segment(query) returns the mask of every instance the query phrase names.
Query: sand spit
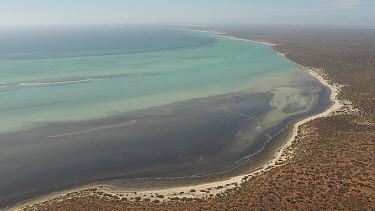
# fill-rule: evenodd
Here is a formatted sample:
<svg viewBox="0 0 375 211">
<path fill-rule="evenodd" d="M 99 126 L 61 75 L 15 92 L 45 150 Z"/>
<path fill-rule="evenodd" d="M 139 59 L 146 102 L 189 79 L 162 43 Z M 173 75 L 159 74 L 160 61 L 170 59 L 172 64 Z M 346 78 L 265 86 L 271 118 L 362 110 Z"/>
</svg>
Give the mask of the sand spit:
<svg viewBox="0 0 375 211">
<path fill-rule="evenodd" d="M 180 29 L 189 31 L 198 32 L 213 33 L 220 37 L 223 37 L 232 39 L 237 40 L 250 42 L 262 44 L 274 47 L 275 46 L 277 46 L 277 44 L 272 43 L 268 41 L 262 40 L 255 40 L 239 38 L 231 36 L 224 32 L 221 32 L 209 30 L 195 30 L 187 28 L 182 28 Z M 280 55 L 284 55 L 285 54 L 279 53 Z"/>
<path fill-rule="evenodd" d="M 236 40 L 251 42 L 256 43 L 262 44 L 274 47 L 274 46 L 278 46 L 276 44 L 266 41 L 262 40 L 256 41 L 257 40 L 252 40 L 248 39 L 238 38 L 226 35 L 227 34 L 219 34 L 219 36 L 228 38 Z M 283 55 L 282 53 L 279 54 Z"/>
<path fill-rule="evenodd" d="M 338 100 L 338 96 L 343 86 L 330 82 L 327 76 L 322 69 L 303 67 L 309 74 L 331 90 L 331 97 L 332 104 L 330 108 L 323 112 L 301 120 L 295 123 L 290 137 L 286 143 L 275 153 L 274 158 L 261 168 L 249 174 L 241 175 L 233 177 L 220 181 L 194 185 L 156 190 L 135 191 L 119 190 L 115 190 L 108 186 L 98 186 L 90 185 L 79 188 L 51 194 L 22 204 L 9 209 L 12 210 L 20 210 L 29 207 L 34 204 L 46 203 L 50 200 L 66 200 L 71 196 L 76 197 L 92 195 L 105 196 L 109 196 L 116 199 L 131 202 L 151 201 L 164 202 L 176 200 L 188 201 L 194 199 L 206 199 L 227 191 L 232 191 L 251 178 L 256 176 L 278 166 L 284 165 L 286 160 L 293 156 L 293 152 L 292 145 L 299 135 L 300 128 L 306 123 L 314 119 L 347 113 L 357 112 L 350 102 Z M 233 39 L 259 43 L 271 46 L 277 45 L 264 41 L 257 41 L 237 38 L 225 35 L 225 33 L 218 33 L 218 36 L 222 36 Z M 206 32 L 216 33 L 218 32 L 207 31 Z"/>
</svg>

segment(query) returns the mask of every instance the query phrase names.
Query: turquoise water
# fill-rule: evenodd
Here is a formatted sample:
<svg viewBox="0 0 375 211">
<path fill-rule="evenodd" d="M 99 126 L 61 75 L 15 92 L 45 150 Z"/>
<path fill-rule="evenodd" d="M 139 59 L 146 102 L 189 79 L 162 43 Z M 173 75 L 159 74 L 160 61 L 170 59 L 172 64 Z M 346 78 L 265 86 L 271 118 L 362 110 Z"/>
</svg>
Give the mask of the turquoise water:
<svg viewBox="0 0 375 211">
<path fill-rule="evenodd" d="M 228 172 L 246 163 L 247 159 L 263 150 L 266 144 L 292 121 L 321 112 L 330 105 L 328 90 L 293 63 L 266 45 L 223 37 L 212 33 L 166 28 L 144 27 L 96 27 L 41 28 L 27 29 L 0 29 L 0 208 L 25 200 L 82 185 L 117 180 L 143 178 L 165 178 L 205 176 Z"/>
<path fill-rule="evenodd" d="M 115 38 L 105 37 L 112 35 L 99 30 L 97 37 L 83 36 L 94 32 L 95 28 L 87 32 L 74 33 L 68 30 L 47 36 L 40 31 L 32 32 L 29 40 L 23 41 L 24 46 L 30 46 L 27 50 L 19 51 L 8 42 L 8 52 L 1 52 L 0 57 L 0 120 L 1 132 L 25 129 L 48 122 L 63 121 L 75 121 L 105 117 L 130 111 L 211 96 L 251 89 L 269 88 L 283 84 L 293 79 L 294 75 L 300 71 L 295 65 L 273 51 L 269 46 L 221 37 L 211 33 L 193 32 L 181 30 L 152 28 L 126 28 L 122 29 L 112 29 L 111 33 Z M 52 45 L 48 40 L 53 40 L 57 44 Z M 79 46 L 73 45 L 84 40 Z M 20 40 L 26 37 L 15 37 Z"/>
</svg>

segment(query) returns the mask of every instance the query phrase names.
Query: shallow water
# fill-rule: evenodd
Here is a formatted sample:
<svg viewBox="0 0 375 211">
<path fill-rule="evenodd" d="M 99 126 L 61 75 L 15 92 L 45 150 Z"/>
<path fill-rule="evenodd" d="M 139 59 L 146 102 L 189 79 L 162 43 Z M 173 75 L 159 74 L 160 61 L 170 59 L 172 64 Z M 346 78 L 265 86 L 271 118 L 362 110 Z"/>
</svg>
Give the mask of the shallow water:
<svg viewBox="0 0 375 211">
<path fill-rule="evenodd" d="M 223 38 L 208 34 L 176 30 L 148 29 L 130 29 L 126 28 L 113 31 L 115 37 L 124 36 L 125 44 L 120 39 L 107 43 L 108 46 L 91 46 L 90 43 L 100 43 L 105 38 L 93 36 L 90 41 L 80 37 L 84 34 L 90 35 L 96 31 L 81 32 L 71 31 L 59 36 L 52 34 L 47 40 L 56 40 L 63 43 L 56 46 L 34 38 L 29 42 L 39 42 L 40 48 L 29 46 L 30 50 L 38 49 L 35 54 L 26 55 L 22 52 L 14 52 L 10 55 L 4 53 L 0 55 L 0 102 L 0 114 L 2 118 L 0 131 L 12 131 L 22 129 L 27 129 L 43 122 L 82 120 L 104 117 L 134 110 L 194 99 L 229 93 L 246 89 L 258 88 L 267 83 L 266 87 L 277 86 L 291 80 L 299 69 L 282 57 L 276 54 L 267 46 Z M 71 36 L 70 40 L 77 39 L 73 44 L 86 40 L 87 46 L 81 43 L 81 48 L 72 45 L 69 50 L 69 42 L 61 39 Z M 158 43 L 150 47 L 144 43 L 147 38 L 154 38 L 149 43 Z M 46 36 L 43 32 L 33 32 L 31 37 Z M 120 47 L 114 47 L 114 43 L 119 43 Z M 166 42 L 173 37 L 172 42 Z M 100 32 L 104 30 L 95 29 Z"/>
<path fill-rule="evenodd" d="M 70 28 L 45 31 L 41 29 L 24 32 L 14 31 L 3 33 L 0 55 L 0 165 L 0 204 L 5 205 L 78 185 L 115 179 L 147 177 L 187 177 L 225 171 L 236 167 L 244 158 L 257 152 L 293 117 L 307 115 L 317 108 L 326 106 L 328 101 L 318 102 L 319 97 L 328 98 L 320 84 L 309 76 L 300 68 L 265 45 L 221 37 L 208 33 L 158 28 L 96 28 L 76 29 Z"/>
</svg>

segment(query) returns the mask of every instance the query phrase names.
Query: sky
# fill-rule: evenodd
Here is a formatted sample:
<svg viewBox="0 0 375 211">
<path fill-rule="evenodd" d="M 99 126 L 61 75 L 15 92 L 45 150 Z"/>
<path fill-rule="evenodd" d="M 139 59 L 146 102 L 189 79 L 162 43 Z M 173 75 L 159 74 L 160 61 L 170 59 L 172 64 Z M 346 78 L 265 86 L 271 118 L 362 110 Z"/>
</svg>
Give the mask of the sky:
<svg viewBox="0 0 375 211">
<path fill-rule="evenodd" d="M 299 25 L 311 25 L 368 26 L 375 27 L 375 0 L 0 0 L 0 26 L 29 25 L 87 24 L 194 24 L 198 25 L 213 24 L 276 24 Z"/>
</svg>

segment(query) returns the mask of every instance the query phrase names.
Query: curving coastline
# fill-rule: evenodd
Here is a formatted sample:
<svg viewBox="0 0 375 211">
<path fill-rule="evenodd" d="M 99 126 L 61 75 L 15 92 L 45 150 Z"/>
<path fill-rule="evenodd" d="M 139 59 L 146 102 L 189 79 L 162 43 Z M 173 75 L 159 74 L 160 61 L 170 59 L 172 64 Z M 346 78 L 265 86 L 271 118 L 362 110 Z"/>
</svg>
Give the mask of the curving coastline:
<svg viewBox="0 0 375 211">
<path fill-rule="evenodd" d="M 178 194 L 179 197 L 205 198 L 212 194 L 214 195 L 225 192 L 226 190 L 235 188 L 252 177 L 270 170 L 275 167 L 282 165 L 289 157 L 293 155 L 293 151 L 289 150 L 298 135 L 298 131 L 302 125 L 310 121 L 318 118 L 330 116 L 343 109 L 345 104 L 338 99 L 337 97 L 341 89 L 341 85 L 330 83 L 324 76 L 323 72 L 319 70 L 306 67 L 303 67 L 309 74 L 318 80 L 325 86 L 326 86 L 331 90 L 331 94 L 330 98 L 332 102 L 331 107 L 323 112 L 303 119 L 296 122 L 293 126 L 291 135 L 287 142 L 274 154 L 274 158 L 257 170 L 250 173 L 229 178 L 224 180 L 200 184 L 181 187 L 154 190 L 140 191 L 131 191 L 121 190 L 113 191 L 110 187 L 102 186 L 91 186 L 91 188 L 97 188 L 99 192 L 103 192 L 107 194 L 121 195 L 126 194 L 128 198 L 133 198 L 141 196 L 141 200 L 150 196 L 156 193 L 165 197 L 160 201 L 169 201 L 168 198 L 173 198 Z M 210 190 L 209 194 L 206 190 Z"/>
<path fill-rule="evenodd" d="M 327 110 L 322 113 L 303 119 L 295 123 L 292 131 L 292 135 L 284 145 L 282 148 L 277 151 L 273 159 L 270 161 L 260 169 L 250 174 L 242 175 L 234 177 L 221 181 L 190 186 L 148 191 L 141 191 L 136 193 L 123 191 L 121 192 L 111 192 L 107 187 L 89 186 L 83 187 L 78 189 L 70 190 L 50 195 L 42 198 L 36 201 L 31 202 L 26 205 L 22 205 L 12 209 L 21 209 L 25 206 L 36 203 L 39 203 L 68 193 L 75 192 L 89 188 L 97 188 L 101 192 L 112 194 L 127 193 L 127 197 L 140 196 L 156 193 L 163 195 L 167 198 L 169 196 L 173 197 L 175 193 L 185 192 L 185 194 L 178 196 L 187 197 L 204 197 L 208 195 L 207 193 L 201 191 L 201 190 L 212 189 L 211 193 L 218 193 L 234 187 L 241 184 L 241 182 L 245 181 L 249 178 L 263 172 L 267 171 L 276 166 L 281 165 L 280 161 L 283 161 L 289 157 L 292 153 L 288 149 L 293 143 L 298 134 L 298 130 L 300 126 L 316 118 L 328 116 L 338 111 L 344 107 L 344 103 L 338 100 L 337 96 L 341 88 L 342 87 L 336 84 L 332 84 L 326 79 L 321 71 L 305 67 L 303 68 L 311 74 L 314 77 L 331 90 L 331 96 L 332 106 Z M 251 40 L 239 39 L 241 40 L 271 45 L 272 44 L 261 41 L 261 42 Z M 227 38 L 238 39 L 233 37 L 229 37 Z M 194 193 L 190 191 L 194 189 Z M 222 186 L 222 188 L 216 188 Z M 168 199 L 164 199 L 165 202 Z"/>
</svg>

